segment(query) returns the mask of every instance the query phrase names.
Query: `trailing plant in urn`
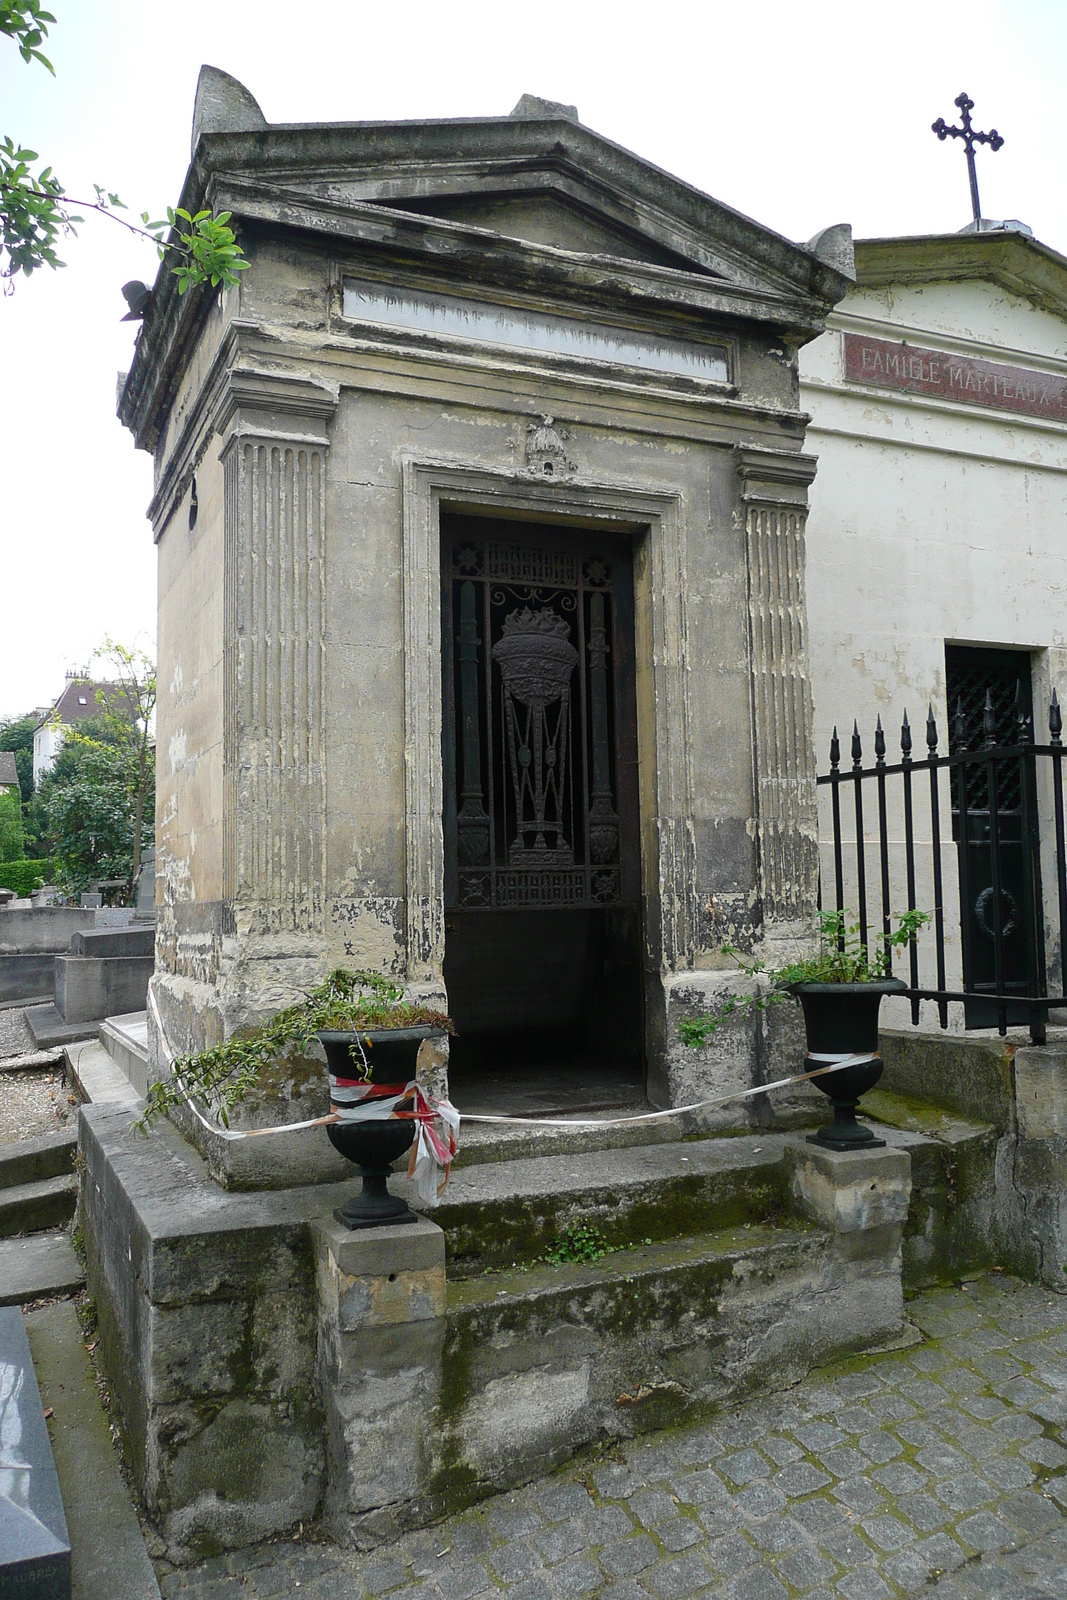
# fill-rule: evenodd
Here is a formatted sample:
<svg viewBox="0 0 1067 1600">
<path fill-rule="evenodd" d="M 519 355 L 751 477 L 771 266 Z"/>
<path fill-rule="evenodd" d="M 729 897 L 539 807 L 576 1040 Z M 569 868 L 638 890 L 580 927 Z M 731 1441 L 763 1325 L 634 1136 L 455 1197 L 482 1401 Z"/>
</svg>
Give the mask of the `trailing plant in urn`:
<svg viewBox="0 0 1067 1600">
<path fill-rule="evenodd" d="M 680 1039 L 693 1049 L 704 1045 L 729 1015 L 763 1008 L 792 994 L 804 1010 L 807 1045 L 806 1071 L 819 1074 L 812 1080 L 834 1103 L 834 1121 L 809 1139 L 839 1150 L 882 1144 L 855 1116 L 858 1099 L 878 1081 L 883 1069 L 877 1047 L 879 1006 L 883 995 L 904 992 L 908 986 L 891 975 L 892 953 L 912 943 L 930 919 L 927 913 L 911 909 L 897 918 L 897 928 L 879 939 L 874 954 L 860 936 L 860 924 L 848 922 L 843 910 L 819 914 L 819 950 L 781 968 L 769 969 L 761 961 L 746 962 L 732 945 L 723 948 L 738 961 L 739 969 L 750 978 L 762 978 L 771 985 L 770 993 L 730 997 L 713 1014 L 682 1020 L 679 1029 Z"/>
<path fill-rule="evenodd" d="M 136 1126 L 145 1133 L 165 1113 L 181 1104 L 186 1096 L 199 1101 L 222 1126 L 228 1128 L 231 1111 L 255 1089 L 261 1077 L 282 1052 L 296 1045 L 306 1054 L 321 1031 L 341 1031 L 355 1035 L 420 1027 L 454 1033 L 452 1020 L 434 1008 L 403 1000 L 403 988 L 393 980 L 371 972 L 336 969 L 302 1001 L 257 1026 L 201 1053 L 175 1059 L 172 1080 L 150 1086 L 146 1107 Z M 370 1075 L 365 1053 L 353 1039 L 348 1051 L 354 1076 Z"/>
</svg>

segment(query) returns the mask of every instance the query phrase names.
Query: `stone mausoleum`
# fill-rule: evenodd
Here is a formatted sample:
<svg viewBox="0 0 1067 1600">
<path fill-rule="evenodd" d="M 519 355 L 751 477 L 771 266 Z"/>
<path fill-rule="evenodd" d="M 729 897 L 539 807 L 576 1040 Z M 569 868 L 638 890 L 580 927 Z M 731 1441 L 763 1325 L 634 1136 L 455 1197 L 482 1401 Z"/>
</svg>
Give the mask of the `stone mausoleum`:
<svg viewBox="0 0 1067 1600">
<path fill-rule="evenodd" d="M 853 283 L 849 229 L 794 245 L 587 130 L 572 109 L 524 97 L 509 117 L 424 123 L 270 126 L 240 84 L 203 69 L 182 207 L 232 212 L 249 265 L 234 289 L 186 293 L 162 270 L 149 302 L 119 412 L 157 464 L 152 514 L 159 551 L 157 957 L 149 1008 L 150 1071 L 296 999 L 336 964 L 378 970 L 447 1005 L 459 1029 L 446 1062 L 425 1046 L 419 1069 L 465 1112 L 673 1106 L 765 1083 L 799 1057 L 791 1006 L 736 1016 L 699 1051 L 679 1044 L 678 1022 L 743 982 L 722 945 L 791 955 L 811 931 L 819 860 L 804 594 L 806 497 L 817 463 L 806 451 L 797 359 Z M 922 1052 L 888 1062 L 884 1147 L 833 1153 L 782 1130 L 821 1120 L 811 1097 L 636 1124 L 463 1125 L 458 1159 L 438 1209 L 413 1225 L 348 1232 L 334 1218 L 353 1178 L 319 1127 L 235 1139 L 162 1121 L 145 1141 L 130 1136 L 138 1100 L 82 1108 L 80 1216 L 103 1358 L 146 1511 L 175 1562 L 322 1521 L 330 1536 L 367 1546 L 554 1467 L 580 1448 L 704 1415 L 746 1390 L 787 1386 L 817 1362 L 901 1337 L 904 1289 L 995 1261 L 1062 1289 L 1067 1053 L 1011 1048 L 932 1066 Z M 327 1108 L 322 1061 L 283 1059 L 235 1133 L 305 1120 Z M 545 1261 L 573 1225 L 600 1230 L 604 1260 Z M 934 1081 L 951 1116 L 913 1114 Z"/>
<path fill-rule="evenodd" d="M 539 1105 L 694 1099 L 708 1078 L 675 1048 L 677 1009 L 714 991 L 722 941 L 778 941 L 809 925 L 817 877 L 811 702 L 805 647 L 804 521 L 816 461 L 805 453 L 796 356 L 852 282 L 851 231 L 841 225 L 797 246 L 583 127 L 574 109 L 525 95 L 508 117 L 424 122 L 270 125 L 240 83 L 203 68 L 182 207 L 232 211 L 249 264 L 236 288 L 178 295 L 176 278 L 161 270 L 119 401 L 120 418 L 156 460 L 151 516 L 159 553 L 158 1009 L 173 1050 L 193 1049 L 296 997 L 335 964 L 399 974 L 412 991 L 445 999 L 457 1024 L 450 1087 L 461 1109 L 525 1083 Z M 718 1070 L 723 1088 L 761 1071 L 751 1041 Z M 302 1170 L 324 1142 L 309 1135 Z"/>
</svg>

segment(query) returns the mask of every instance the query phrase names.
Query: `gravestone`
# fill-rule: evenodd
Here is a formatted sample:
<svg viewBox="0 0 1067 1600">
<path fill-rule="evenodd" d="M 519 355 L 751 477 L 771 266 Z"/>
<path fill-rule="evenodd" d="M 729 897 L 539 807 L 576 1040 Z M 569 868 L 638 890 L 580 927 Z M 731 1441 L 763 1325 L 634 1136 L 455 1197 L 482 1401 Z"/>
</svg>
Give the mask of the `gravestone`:
<svg viewBox="0 0 1067 1600">
<path fill-rule="evenodd" d="M 71 1592 L 71 1556 L 63 1505 L 34 1368 L 19 1307 L 0 1307 L 0 1600 L 69 1600 Z"/>
</svg>

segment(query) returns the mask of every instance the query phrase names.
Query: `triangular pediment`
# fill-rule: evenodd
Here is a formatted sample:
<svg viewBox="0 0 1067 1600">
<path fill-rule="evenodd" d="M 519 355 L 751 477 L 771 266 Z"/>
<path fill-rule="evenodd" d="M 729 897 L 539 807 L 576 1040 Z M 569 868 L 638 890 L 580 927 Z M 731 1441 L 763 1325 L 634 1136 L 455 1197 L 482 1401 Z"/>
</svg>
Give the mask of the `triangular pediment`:
<svg viewBox="0 0 1067 1600">
<path fill-rule="evenodd" d="M 194 214 L 205 206 L 233 214 L 238 227 L 300 236 L 366 277 L 405 281 L 446 294 L 503 296 L 511 303 L 539 303 L 551 313 L 611 321 L 677 336 L 718 337 L 726 326 L 750 325 L 786 347 L 805 343 L 824 329 L 827 315 L 854 282 L 848 227 L 828 229 L 807 245 L 792 242 L 582 125 L 573 109 L 525 95 L 510 117 L 402 122 L 271 124 L 242 86 L 216 70 L 203 74 L 194 121 L 195 149 L 179 204 Z M 178 360 L 177 330 L 184 314 L 173 276 L 162 267 L 145 316 L 137 360 L 124 390 L 124 406 L 145 438 L 151 437 L 148 414 L 163 402 L 158 370 L 148 384 L 149 350 L 166 347 Z"/>
<path fill-rule="evenodd" d="M 784 238 L 567 117 L 541 116 L 401 123 L 267 125 L 262 131 L 203 134 L 189 179 L 234 178 L 245 193 L 257 185 L 332 209 L 376 207 L 579 257 L 605 258 L 706 277 L 791 307 L 785 321 L 819 319 L 845 290 L 842 275 L 824 254 Z"/>
<path fill-rule="evenodd" d="M 607 256 L 691 271 L 695 265 L 677 250 L 671 250 L 634 230 L 615 225 L 569 197 L 537 189 L 509 194 L 444 195 L 425 201 L 405 200 L 402 209 L 496 232 L 504 237 L 584 255 Z"/>
</svg>

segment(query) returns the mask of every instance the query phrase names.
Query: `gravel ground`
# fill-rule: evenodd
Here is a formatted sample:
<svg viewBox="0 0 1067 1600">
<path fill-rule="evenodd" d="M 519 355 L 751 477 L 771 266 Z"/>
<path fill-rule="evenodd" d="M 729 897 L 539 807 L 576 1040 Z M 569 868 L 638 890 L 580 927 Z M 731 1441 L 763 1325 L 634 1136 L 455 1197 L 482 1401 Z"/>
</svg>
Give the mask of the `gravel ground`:
<svg viewBox="0 0 1067 1600">
<path fill-rule="evenodd" d="M 76 1097 L 69 1091 L 63 1070 L 53 1068 L 0 1073 L 0 1145 L 53 1133 L 66 1126 L 72 1126 L 75 1115 Z"/>
<path fill-rule="evenodd" d="M 33 1051 L 36 1047 L 25 1021 L 23 1010 L 18 1008 L 0 1010 L 0 1059 Z"/>
</svg>

